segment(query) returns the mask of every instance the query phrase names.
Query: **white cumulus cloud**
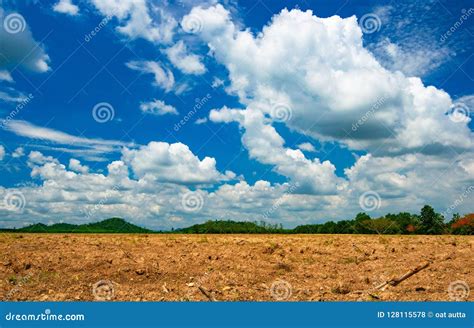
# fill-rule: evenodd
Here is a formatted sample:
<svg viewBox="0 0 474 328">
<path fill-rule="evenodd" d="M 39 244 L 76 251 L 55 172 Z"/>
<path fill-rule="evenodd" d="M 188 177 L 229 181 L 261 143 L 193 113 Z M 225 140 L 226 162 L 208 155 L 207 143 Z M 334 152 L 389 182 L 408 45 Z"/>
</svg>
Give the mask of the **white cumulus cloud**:
<svg viewBox="0 0 474 328">
<path fill-rule="evenodd" d="M 191 151 L 188 146 L 181 143 L 170 144 L 165 142 L 154 142 L 154 141 L 145 146 L 142 146 L 138 149 L 124 149 L 123 154 L 123 161 L 130 166 L 137 177 L 142 178 L 146 177 L 158 181 L 190 184 L 209 183 L 213 183 L 233 177 L 231 173 L 221 174 L 216 168 L 216 160 L 210 157 L 206 157 L 201 160 L 195 155 Z"/>
<path fill-rule="evenodd" d="M 71 2 L 73 1 L 71 0 L 60 0 L 53 6 L 53 10 L 57 12 L 74 16 L 78 14 L 79 12 L 79 7 Z"/>
</svg>

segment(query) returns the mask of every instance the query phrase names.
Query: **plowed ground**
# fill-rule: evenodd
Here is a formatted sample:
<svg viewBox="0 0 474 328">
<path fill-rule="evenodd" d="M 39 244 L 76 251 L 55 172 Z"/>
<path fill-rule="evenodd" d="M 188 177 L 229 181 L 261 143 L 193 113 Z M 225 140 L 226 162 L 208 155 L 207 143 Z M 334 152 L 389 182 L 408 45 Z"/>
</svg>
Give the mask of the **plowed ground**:
<svg viewBox="0 0 474 328">
<path fill-rule="evenodd" d="M 473 236 L 390 236 L 368 235 L 153 235 L 88 234 L 0 234 L 0 299 L 5 300 L 41 300 L 46 301 L 72 300 L 171 301 L 236 301 L 271 300 L 306 301 L 360 300 L 370 301 L 403 300 L 423 301 L 434 300 L 453 300 L 457 297 L 473 301 L 473 293 L 463 292 L 464 286 L 474 286 Z M 374 288 L 383 282 L 400 276 L 428 260 L 430 265 L 397 285 L 379 289 Z"/>
</svg>

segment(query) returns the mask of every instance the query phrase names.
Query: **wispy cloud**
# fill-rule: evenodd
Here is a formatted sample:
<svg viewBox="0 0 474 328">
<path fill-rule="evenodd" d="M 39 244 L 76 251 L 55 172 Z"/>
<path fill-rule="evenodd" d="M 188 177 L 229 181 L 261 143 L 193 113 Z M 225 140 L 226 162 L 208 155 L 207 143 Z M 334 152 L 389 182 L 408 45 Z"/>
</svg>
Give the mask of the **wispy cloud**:
<svg viewBox="0 0 474 328">
<path fill-rule="evenodd" d="M 79 154 L 84 154 L 84 150 L 87 150 L 86 153 L 92 153 L 97 154 L 117 152 L 121 150 L 122 147 L 134 147 L 135 143 L 112 140 L 106 140 L 98 138 L 90 138 L 72 135 L 64 132 L 45 127 L 38 126 L 26 121 L 20 120 L 11 120 L 7 124 L 3 125 L 3 129 L 22 137 L 39 140 L 58 145 L 65 145 L 71 147 L 76 147 L 79 149 L 70 149 L 70 152 Z"/>
</svg>

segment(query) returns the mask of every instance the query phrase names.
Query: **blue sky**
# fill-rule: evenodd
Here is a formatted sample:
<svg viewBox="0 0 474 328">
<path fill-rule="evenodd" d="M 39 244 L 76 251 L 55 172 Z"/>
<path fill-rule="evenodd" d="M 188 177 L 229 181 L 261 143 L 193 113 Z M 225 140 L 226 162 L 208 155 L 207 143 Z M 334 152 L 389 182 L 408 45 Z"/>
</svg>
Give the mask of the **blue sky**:
<svg viewBox="0 0 474 328">
<path fill-rule="evenodd" d="M 0 131 L 1 195 L 0 226 L 11 227 L 37 222 L 89 222 L 116 215 L 153 228 L 179 227 L 209 219 L 262 220 L 290 225 L 349 218 L 363 210 L 374 216 L 405 210 L 416 212 L 427 202 L 450 218 L 454 212 L 471 212 L 474 171 L 472 107 L 474 103 L 473 1 L 372 2 L 368 1 L 103 1 L 44 1 L 0 2 L 0 113 L 3 121 Z"/>
</svg>

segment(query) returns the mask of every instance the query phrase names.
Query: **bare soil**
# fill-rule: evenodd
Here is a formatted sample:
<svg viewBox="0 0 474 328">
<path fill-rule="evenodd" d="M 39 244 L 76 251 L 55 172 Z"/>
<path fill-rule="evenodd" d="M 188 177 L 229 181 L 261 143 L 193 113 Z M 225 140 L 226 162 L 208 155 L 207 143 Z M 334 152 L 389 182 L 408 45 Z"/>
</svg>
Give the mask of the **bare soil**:
<svg viewBox="0 0 474 328">
<path fill-rule="evenodd" d="M 474 286 L 473 236 L 394 236 L 366 235 L 161 235 L 89 234 L 5 234 L 0 234 L 0 299 L 5 300 L 22 300 L 58 301 L 67 300 L 173 301 L 284 301 L 352 301 L 356 300 L 371 301 L 449 301 L 461 296 L 463 300 L 474 300 L 473 293 L 468 293 L 465 287 Z M 429 266 L 395 286 L 389 285 L 381 289 L 374 288 L 387 280 L 403 276 L 406 272 L 428 261 Z"/>
</svg>

